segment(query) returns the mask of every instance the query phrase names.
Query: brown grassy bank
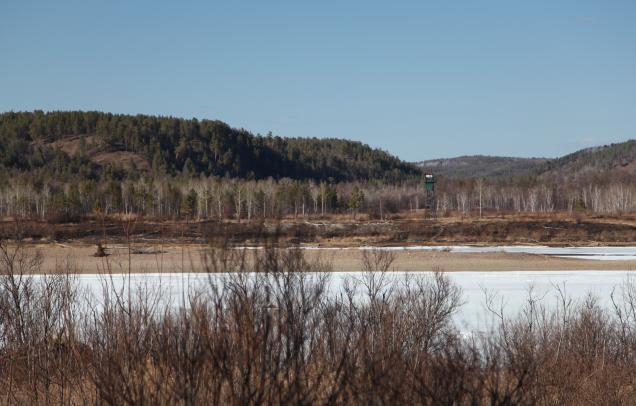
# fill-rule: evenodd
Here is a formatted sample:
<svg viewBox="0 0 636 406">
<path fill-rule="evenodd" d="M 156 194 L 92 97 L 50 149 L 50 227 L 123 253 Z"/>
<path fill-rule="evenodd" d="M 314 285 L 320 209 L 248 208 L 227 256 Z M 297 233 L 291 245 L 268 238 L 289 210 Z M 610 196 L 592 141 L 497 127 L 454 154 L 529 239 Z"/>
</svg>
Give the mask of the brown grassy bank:
<svg viewBox="0 0 636 406">
<path fill-rule="evenodd" d="M 326 218 L 284 219 L 274 222 L 250 221 L 180 221 L 114 217 L 104 218 L 87 218 L 77 223 L 52 224 L 40 221 L 20 220 L 18 226 L 13 218 L 0 222 L 0 237 L 13 239 L 19 227 L 22 238 L 53 241 L 76 240 L 91 243 L 102 240 L 120 243 L 132 238 L 138 241 L 163 242 L 202 243 L 219 238 L 238 244 L 252 244 L 261 239 L 276 239 L 283 243 L 312 243 L 330 246 L 344 246 L 372 244 L 518 244 L 579 245 L 603 244 L 608 245 L 628 245 L 636 243 L 636 218 L 632 216 L 595 216 L 573 217 L 561 214 L 543 215 L 502 215 L 479 218 L 469 217 L 451 217 L 425 220 L 416 214 L 408 214 L 385 221 L 336 217 Z"/>
<path fill-rule="evenodd" d="M 29 244 L 29 249 L 39 251 L 43 257 L 42 268 L 45 272 L 54 272 L 61 264 L 70 263 L 78 273 L 98 273 L 106 270 L 116 273 L 127 273 L 129 265 L 135 272 L 164 272 L 169 273 L 206 271 L 205 256 L 210 246 L 199 244 L 155 244 L 141 243 L 133 244 L 130 256 L 128 246 L 120 244 L 108 244 L 104 246 L 109 255 L 106 259 L 93 256 L 97 250 L 94 245 L 72 242 L 62 244 Z M 396 251 L 394 255 L 393 270 L 400 272 L 429 272 L 441 269 L 445 272 L 494 272 L 517 271 L 577 270 L 636 270 L 636 261 L 603 261 L 555 257 L 517 253 L 464 253 L 409 251 Z M 305 251 L 304 256 L 311 260 L 322 260 L 331 264 L 331 269 L 335 271 L 350 272 L 358 271 L 363 254 L 359 249 L 341 249 L 324 251 Z"/>
</svg>

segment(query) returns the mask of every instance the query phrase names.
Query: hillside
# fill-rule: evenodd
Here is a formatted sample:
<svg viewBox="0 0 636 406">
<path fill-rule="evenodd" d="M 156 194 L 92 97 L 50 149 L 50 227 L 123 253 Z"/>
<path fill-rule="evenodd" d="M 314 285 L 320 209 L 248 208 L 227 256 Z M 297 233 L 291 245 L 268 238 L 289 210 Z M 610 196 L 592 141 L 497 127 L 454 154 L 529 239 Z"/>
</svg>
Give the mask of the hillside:
<svg viewBox="0 0 636 406">
<path fill-rule="evenodd" d="M 600 173 L 614 173 L 620 176 L 636 176 L 636 140 L 629 140 L 624 142 L 584 149 L 546 162 L 537 168 L 538 173 L 545 176 L 552 175 L 556 175 L 574 177 L 578 177 Z"/>
<path fill-rule="evenodd" d="M 474 156 L 463 156 L 454 158 L 429 160 L 416 163 L 416 165 L 426 171 L 430 171 L 442 176 L 453 178 L 490 177 L 499 177 L 512 176 L 528 172 L 537 168 L 548 160 L 544 158 L 523 158 L 491 156 L 476 155 Z"/>
<path fill-rule="evenodd" d="M 189 119 L 140 115 L 120 115 L 98 112 L 37 112 L 4 113 L 0 115 L 0 165 L 6 168 L 23 171 L 44 170 L 57 176 L 80 174 L 84 177 L 98 178 L 106 172 L 123 178 L 126 174 L 148 171 L 155 173 L 226 176 L 251 179 L 284 178 L 342 181 L 361 180 L 387 180 L 392 181 L 421 175 L 417 166 L 402 161 L 386 152 L 358 142 L 338 139 L 288 138 L 254 135 L 243 129 L 235 129 L 220 121 Z"/>
<path fill-rule="evenodd" d="M 422 161 L 415 164 L 425 171 L 431 171 L 441 176 L 452 178 L 461 178 L 526 176 L 557 177 L 579 178 L 585 176 L 616 174 L 618 176 L 636 176 L 636 140 L 630 140 L 625 142 L 584 149 L 555 159 L 485 156 L 481 155 Z"/>
</svg>

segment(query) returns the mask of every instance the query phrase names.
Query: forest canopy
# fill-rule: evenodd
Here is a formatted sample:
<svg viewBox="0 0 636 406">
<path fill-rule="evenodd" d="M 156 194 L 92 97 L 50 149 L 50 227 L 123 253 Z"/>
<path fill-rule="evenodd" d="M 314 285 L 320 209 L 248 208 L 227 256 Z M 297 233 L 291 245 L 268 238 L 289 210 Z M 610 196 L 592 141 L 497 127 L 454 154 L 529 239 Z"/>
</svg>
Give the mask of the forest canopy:
<svg viewBox="0 0 636 406">
<path fill-rule="evenodd" d="M 49 112 L 35 111 L 31 112 L 11 112 L 0 114 L 0 167 L 23 171 L 44 169 L 58 178 L 72 176 L 96 179 L 119 173 L 120 178 L 128 177 L 130 171 L 150 169 L 156 174 L 221 176 L 248 179 L 282 178 L 335 181 L 376 180 L 393 182 L 421 176 L 420 169 L 386 152 L 358 142 L 338 139 L 294 138 L 255 135 L 243 129 L 236 129 L 220 121 L 141 115 L 126 115 L 89 111 Z M 74 146 L 69 139 L 77 141 Z M 128 165 L 122 168 L 122 162 Z"/>
</svg>

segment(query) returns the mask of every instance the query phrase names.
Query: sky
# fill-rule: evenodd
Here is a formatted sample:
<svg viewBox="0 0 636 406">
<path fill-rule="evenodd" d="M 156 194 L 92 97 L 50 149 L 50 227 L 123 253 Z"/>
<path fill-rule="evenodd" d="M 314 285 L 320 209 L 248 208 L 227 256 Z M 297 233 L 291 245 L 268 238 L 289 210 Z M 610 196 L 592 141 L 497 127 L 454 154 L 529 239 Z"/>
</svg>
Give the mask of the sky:
<svg viewBox="0 0 636 406">
<path fill-rule="evenodd" d="M 260 134 L 301 137 L 333 137 L 353 139 L 381 148 L 409 161 L 474 154 L 555 157 L 586 147 L 636 138 L 636 0 L 431 1 L 171 1 L 7 1 L 0 8 L 0 111 L 49 110 L 98 110 L 119 113 L 139 113 L 215 119 Z"/>
</svg>

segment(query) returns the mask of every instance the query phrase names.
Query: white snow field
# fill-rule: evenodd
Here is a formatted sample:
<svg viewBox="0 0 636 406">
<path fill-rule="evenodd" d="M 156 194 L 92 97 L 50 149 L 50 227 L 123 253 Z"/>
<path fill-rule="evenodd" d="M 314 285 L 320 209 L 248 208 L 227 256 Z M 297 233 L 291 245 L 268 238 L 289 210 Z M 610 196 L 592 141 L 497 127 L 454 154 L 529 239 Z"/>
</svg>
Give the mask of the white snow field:
<svg viewBox="0 0 636 406">
<path fill-rule="evenodd" d="M 407 251 L 444 251 L 454 253 L 494 253 L 498 252 L 511 253 L 521 253 L 546 255 L 570 258 L 588 259 L 595 260 L 636 260 L 636 247 L 560 247 L 538 246 L 392 246 L 378 247 L 364 246 L 357 249 L 364 250 Z M 300 248 L 308 250 L 332 250 L 353 249 L 351 248 L 343 248 L 321 247 L 308 246 Z"/>
</svg>

